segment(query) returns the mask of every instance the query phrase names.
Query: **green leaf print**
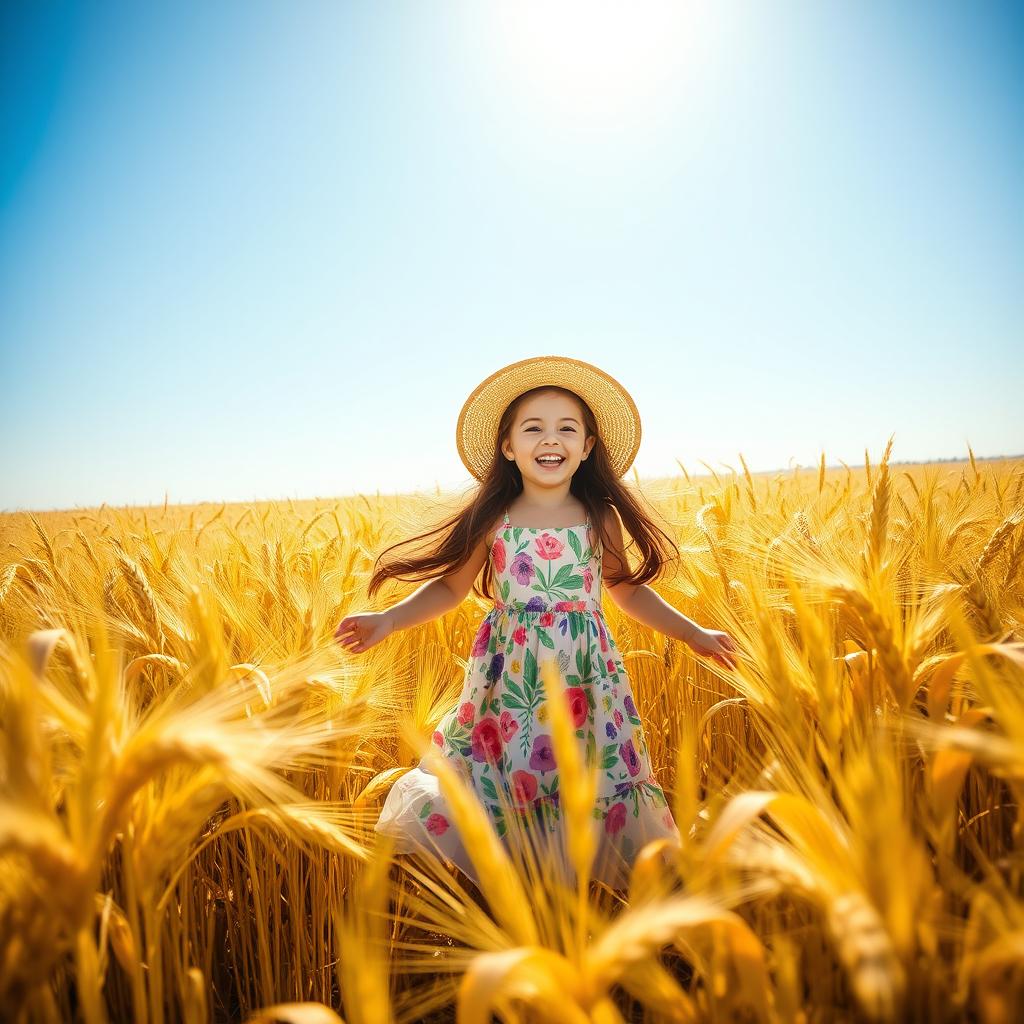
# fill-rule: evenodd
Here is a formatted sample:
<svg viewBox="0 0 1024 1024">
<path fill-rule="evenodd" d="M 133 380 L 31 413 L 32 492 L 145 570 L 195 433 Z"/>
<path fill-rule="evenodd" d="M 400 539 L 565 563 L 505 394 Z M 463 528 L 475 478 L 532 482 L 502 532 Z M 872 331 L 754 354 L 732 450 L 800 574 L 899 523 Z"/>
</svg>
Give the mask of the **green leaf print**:
<svg viewBox="0 0 1024 1024">
<path fill-rule="evenodd" d="M 419 813 L 419 819 L 425 819 L 429 815 L 432 807 L 432 801 L 429 800 L 424 803 Z"/>
<path fill-rule="evenodd" d="M 525 716 L 517 716 L 521 724 L 521 731 L 519 736 L 522 755 L 526 757 L 530 747 L 532 718 L 542 696 L 538 691 L 537 684 L 538 680 L 537 661 L 531 650 L 527 648 L 524 652 L 523 671 L 523 690 L 515 689 L 520 694 L 523 703 L 520 707 L 506 702 L 507 707 L 525 711 Z"/>
<path fill-rule="evenodd" d="M 547 631 L 546 627 L 538 627 L 537 631 L 537 635 L 541 643 L 548 648 L 553 650 L 555 646 L 554 640 L 551 637 Z"/>
<path fill-rule="evenodd" d="M 589 647 L 585 648 L 581 647 L 576 650 L 576 667 L 580 678 L 585 682 L 591 682 L 591 657 Z"/>
<path fill-rule="evenodd" d="M 576 557 L 577 562 L 582 561 L 582 553 L 580 540 L 575 531 L 570 531 L 568 539 L 571 547 Z"/>
<path fill-rule="evenodd" d="M 523 678 L 524 692 L 528 703 L 532 704 L 536 696 L 538 675 L 536 659 L 531 650 L 527 648 L 524 655 L 523 670 Z"/>
<path fill-rule="evenodd" d="M 618 744 L 613 742 L 602 747 L 601 769 L 607 769 L 612 768 L 618 760 Z"/>
<path fill-rule="evenodd" d="M 511 693 L 513 697 L 518 699 L 522 706 L 526 706 L 528 702 L 524 692 L 511 676 L 506 673 L 505 679 L 506 694 L 503 695 L 503 702 L 506 707 L 511 706 L 505 699 L 507 693 Z"/>
<path fill-rule="evenodd" d="M 582 586 L 582 577 L 571 575 L 569 576 L 556 576 L 554 580 L 550 579 L 545 580 L 542 576 L 538 576 L 538 581 L 532 585 L 531 590 L 545 595 L 553 601 L 562 600 L 578 600 L 578 589 Z M 559 572 L 567 571 L 571 572 L 571 568 L 564 566 Z"/>
<path fill-rule="evenodd" d="M 529 711 L 529 705 L 523 700 L 507 693 L 503 693 L 501 701 L 504 708 L 514 711 L 520 710 L 525 711 Z"/>
<path fill-rule="evenodd" d="M 640 786 L 632 786 L 626 795 L 627 799 L 631 799 L 633 804 L 633 808 L 632 817 L 639 817 Z"/>
<path fill-rule="evenodd" d="M 467 744 L 470 739 L 470 733 L 468 728 L 460 723 L 456 715 L 451 715 L 443 730 L 443 734 L 449 745 L 457 749 Z"/>
<path fill-rule="evenodd" d="M 495 804 L 486 804 L 486 805 L 494 820 L 495 828 L 497 836 L 502 837 L 506 834 L 507 828 L 504 816 L 504 812 L 500 806 Z"/>
<path fill-rule="evenodd" d="M 502 705 L 512 711 L 529 711 L 529 703 L 516 681 L 506 673 L 505 680 L 505 691 L 502 695 Z"/>
<path fill-rule="evenodd" d="M 506 578 L 502 578 L 499 588 L 503 602 L 508 602 L 511 586 L 510 581 Z"/>
<path fill-rule="evenodd" d="M 558 570 L 555 575 L 550 581 L 551 587 L 564 587 L 567 579 L 573 575 L 573 567 L 567 564 L 561 566 Z"/>
<path fill-rule="evenodd" d="M 482 788 L 484 795 L 492 800 L 497 801 L 498 797 L 494 783 L 492 779 L 486 775 L 483 775 L 481 781 Z"/>
<path fill-rule="evenodd" d="M 661 787 L 656 784 L 645 782 L 642 787 L 650 794 L 655 807 L 667 806 L 667 800 Z"/>
</svg>

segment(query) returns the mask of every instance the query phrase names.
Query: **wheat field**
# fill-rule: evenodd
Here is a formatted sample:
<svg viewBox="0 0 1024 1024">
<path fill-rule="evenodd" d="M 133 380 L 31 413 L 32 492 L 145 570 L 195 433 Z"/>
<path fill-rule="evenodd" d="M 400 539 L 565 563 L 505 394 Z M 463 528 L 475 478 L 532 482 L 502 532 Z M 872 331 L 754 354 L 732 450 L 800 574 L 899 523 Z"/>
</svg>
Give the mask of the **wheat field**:
<svg viewBox="0 0 1024 1024">
<path fill-rule="evenodd" d="M 633 483 L 678 540 L 680 566 L 654 588 L 685 616 L 734 636 L 743 654 L 732 673 L 626 617 L 606 598 L 606 617 L 626 660 L 650 752 L 683 837 L 679 847 L 660 842 L 642 850 L 625 892 L 591 881 L 584 829 L 591 783 L 560 700 L 551 701 L 551 726 L 563 780 L 569 877 L 493 835 L 488 818 L 444 762 L 436 770 L 483 880 L 478 890 L 449 863 L 395 855 L 371 830 L 390 783 L 426 751 L 433 723 L 457 700 L 472 636 L 488 605 L 475 595 L 441 619 L 395 634 L 362 656 L 343 652 L 331 635 L 346 613 L 385 608 L 415 588 L 403 583 L 372 603 L 363 594 L 376 552 L 456 507 L 450 495 L 5 514 L 0 525 L 0 1017 L 15 1022 L 386 1022 L 873 1021 L 1019 1021 L 1024 1000 L 1024 904 L 1021 809 L 1024 792 L 1024 464 L 1008 460 L 891 467 L 891 442 L 877 462 L 753 475 L 746 468 Z M 556 695 L 562 682 L 548 664 L 543 685 Z"/>
</svg>

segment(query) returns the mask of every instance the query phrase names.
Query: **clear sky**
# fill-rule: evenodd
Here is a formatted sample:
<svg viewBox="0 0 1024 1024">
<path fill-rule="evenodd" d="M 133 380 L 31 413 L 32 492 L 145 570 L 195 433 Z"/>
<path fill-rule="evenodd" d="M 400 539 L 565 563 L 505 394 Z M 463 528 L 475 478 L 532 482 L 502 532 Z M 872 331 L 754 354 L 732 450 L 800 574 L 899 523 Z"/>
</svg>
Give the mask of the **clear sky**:
<svg viewBox="0 0 1024 1024">
<path fill-rule="evenodd" d="M 638 402 L 645 434 L 635 466 L 642 477 L 746 461 L 753 470 L 880 456 L 890 433 L 895 461 L 1024 452 L 1024 4 L 1013 2 L 685 3 L 667 4 L 232 2 L 64 3 L 5 0 L 0 22 L 0 509 L 231 500 L 460 488 L 471 482 L 454 449 L 455 417 L 471 388 L 503 364 L 551 352 L 593 361 L 622 382 Z"/>
</svg>

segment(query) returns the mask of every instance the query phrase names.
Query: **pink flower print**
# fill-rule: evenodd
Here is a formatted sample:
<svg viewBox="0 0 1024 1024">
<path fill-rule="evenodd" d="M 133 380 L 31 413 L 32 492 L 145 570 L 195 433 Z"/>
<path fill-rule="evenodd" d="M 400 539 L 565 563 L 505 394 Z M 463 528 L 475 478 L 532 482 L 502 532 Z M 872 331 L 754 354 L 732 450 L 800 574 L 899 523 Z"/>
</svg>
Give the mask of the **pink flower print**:
<svg viewBox="0 0 1024 1024">
<path fill-rule="evenodd" d="M 566 690 L 566 696 L 568 701 L 570 713 L 572 717 L 574 727 L 578 728 L 586 721 L 589 709 L 589 705 L 585 691 L 582 687 L 571 687 Z"/>
<path fill-rule="evenodd" d="M 610 835 L 615 835 L 623 829 L 626 821 L 626 807 L 625 803 L 620 801 L 612 805 L 605 818 L 605 832 Z"/>
<path fill-rule="evenodd" d="M 526 631 L 525 626 L 520 626 L 513 632 L 512 636 L 513 642 L 518 645 L 522 645 L 525 644 L 526 638 Z"/>
<path fill-rule="evenodd" d="M 444 739 L 443 734 L 439 731 L 434 731 L 432 738 L 432 742 L 439 747 L 443 747 Z"/>
<path fill-rule="evenodd" d="M 450 824 L 446 817 L 436 812 L 429 815 L 425 823 L 425 827 L 428 832 L 438 836 L 443 835 L 448 829 Z"/>
<path fill-rule="evenodd" d="M 632 697 L 629 693 L 624 698 L 624 708 L 627 714 L 631 717 L 637 717 L 637 711 Z"/>
<path fill-rule="evenodd" d="M 616 667 L 614 659 L 610 658 L 607 660 L 606 667 L 608 672 L 612 673 L 616 672 Z"/>
<path fill-rule="evenodd" d="M 589 594 L 591 592 L 593 581 L 593 574 L 589 567 L 584 570 L 583 579 L 585 592 Z"/>
<path fill-rule="evenodd" d="M 564 543 L 552 535 L 545 532 L 535 540 L 535 546 L 538 557 L 544 560 L 553 560 L 560 557 L 564 549 Z"/>
<path fill-rule="evenodd" d="M 519 583 L 524 585 L 528 583 L 535 574 L 536 570 L 530 555 L 525 552 L 521 552 L 514 557 L 509 570 Z"/>
<path fill-rule="evenodd" d="M 541 613 L 538 624 L 541 626 L 551 626 L 554 622 L 554 613 L 551 611 L 545 611 Z"/>
<path fill-rule="evenodd" d="M 602 619 L 598 616 L 598 625 L 600 645 L 601 652 L 603 653 L 608 651 L 608 644 L 604 625 Z"/>
<path fill-rule="evenodd" d="M 503 541 L 497 539 L 492 546 L 492 559 L 495 570 L 499 573 L 504 572 L 506 565 L 506 553 Z"/>
<path fill-rule="evenodd" d="M 512 774 L 513 794 L 513 800 L 518 805 L 526 804 L 534 799 L 538 789 L 537 778 L 525 770 L 517 770 Z"/>
<path fill-rule="evenodd" d="M 482 623 L 475 637 L 471 652 L 471 657 L 479 657 L 483 655 L 487 652 L 490 636 L 491 628 L 491 624 L 489 620 L 485 619 Z"/>
<path fill-rule="evenodd" d="M 543 734 L 535 737 L 529 763 L 529 767 L 542 773 L 554 769 L 556 765 L 550 734 Z"/>
<path fill-rule="evenodd" d="M 519 727 L 519 721 L 507 710 L 503 710 L 498 721 L 503 739 L 506 743 L 512 739 Z"/>
<path fill-rule="evenodd" d="M 498 721 L 492 716 L 488 716 L 481 719 L 474 728 L 471 735 L 472 755 L 475 761 L 497 761 L 501 756 L 503 748 L 503 740 Z"/>
<path fill-rule="evenodd" d="M 460 706 L 457 717 L 460 724 L 465 726 L 473 723 L 475 716 L 475 706 L 472 701 L 467 701 Z"/>
<path fill-rule="evenodd" d="M 641 767 L 640 760 L 631 738 L 619 746 L 620 755 L 625 765 L 630 776 L 635 777 L 639 772 Z"/>
<path fill-rule="evenodd" d="M 623 722 L 623 716 L 621 711 L 615 708 L 613 715 L 614 720 L 616 729 L 620 728 Z"/>
</svg>

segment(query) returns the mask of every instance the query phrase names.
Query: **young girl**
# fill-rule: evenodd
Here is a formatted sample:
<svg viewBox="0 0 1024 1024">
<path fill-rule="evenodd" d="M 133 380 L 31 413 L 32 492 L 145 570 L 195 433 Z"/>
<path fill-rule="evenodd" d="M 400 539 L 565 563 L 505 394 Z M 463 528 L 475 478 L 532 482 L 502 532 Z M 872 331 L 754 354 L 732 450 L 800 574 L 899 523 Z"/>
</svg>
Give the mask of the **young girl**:
<svg viewBox="0 0 1024 1024">
<path fill-rule="evenodd" d="M 544 356 L 511 363 L 484 380 L 465 401 L 457 425 L 457 447 L 464 464 L 481 483 L 468 507 L 427 535 L 446 532 L 434 552 L 376 568 L 367 589 L 371 597 L 387 578 L 418 572 L 435 577 L 386 612 L 346 615 L 334 635 L 349 652 L 364 652 L 397 630 L 420 624 L 453 610 L 473 591 L 495 601 L 475 636 L 459 702 L 439 722 L 432 741 L 473 786 L 502 836 L 507 832 L 504 816 L 510 803 L 528 819 L 543 811 L 558 820 L 559 778 L 538 662 L 557 659 L 575 729 L 587 747 L 585 763 L 599 766 L 595 820 L 600 836 L 593 876 L 618 889 L 628 884 L 628 871 L 641 846 L 655 838 L 679 836 L 664 794 L 653 776 L 642 726 L 625 666 L 602 613 L 602 588 L 620 608 L 639 621 L 731 669 L 736 646 L 726 632 L 703 628 L 676 611 L 646 584 L 676 551 L 672 539 L 652 522 L 620 480 L 633 461 L 640 443 L 640 418 L 632 398 L 617 381 L 593 365 L 568 357 Z M 435 851 L 479 881 L 437 783 L 423 761 L 393 784 L 375 828 L 396 838 L 395 852 Z M 639 550 L 639 565 L 629 571 L 620 519 Z M 473 586 L 482 569 L 481 590 Z"/>
</svg>

